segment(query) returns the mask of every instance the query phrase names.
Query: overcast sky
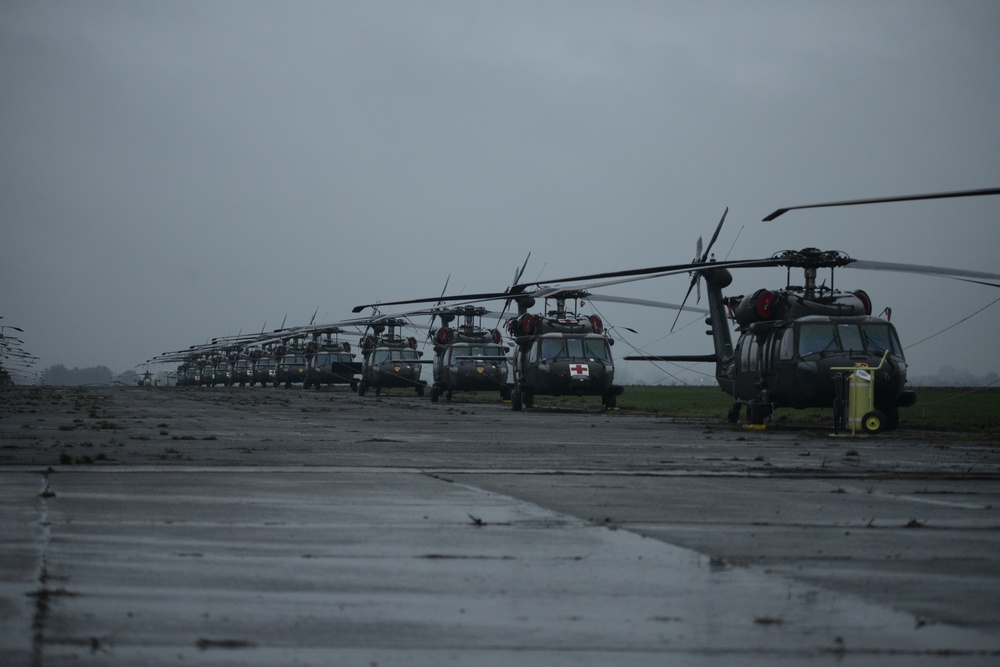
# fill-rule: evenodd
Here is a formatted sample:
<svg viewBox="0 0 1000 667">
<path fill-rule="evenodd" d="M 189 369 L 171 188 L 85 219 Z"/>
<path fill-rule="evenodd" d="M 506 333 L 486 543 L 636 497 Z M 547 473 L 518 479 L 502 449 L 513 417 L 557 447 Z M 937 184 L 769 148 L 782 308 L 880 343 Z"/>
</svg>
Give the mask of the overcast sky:
<svg viewBox="0 0 1000 667">
<path fill-rule="evenodd" d="M 788 248 L 838 249 L 861 259 L 953 266 L 1000 272 L 1000 197 L 793 212 L 771 223 L 760 220 L 777 207 L 804 203 L 1000 186 L 1000 4 L 994 1 L 766 2 L 409 1 L 325 2 L 182 1 L 64 2 L 6 0 L 0 14 L 0 324 L 20 326 L 25 349 L 41 358 L 38 365 L 133 367 L 158 354 L 224 335 L 297 324 L 345 319 L 355 303 L 437 295 L 450 274 L 449 292 L 503 290 L 530 250 L 526 278 L 532 279 L 689 261 L 699 235 L 708 238 L 727 205 L 731 211 L 716 247 L 719 258 L 755 258 Z M 905 347 L 934 335 L 998 299 L 999 289 L 946 280 L 843 269 L 836 274 L 837 287 L 867 289 L 878 312 L 888 305 Z M 944 364 L 980 373 L 1000 370 L 1000 304 L 907 351 L 912 375 L 934 373 Z M 665 339 L 673 314 L 630 306 L 600 305 L 606 321 L 639 330 L 616 344 L 615 353 L 704 353 L 711 344 L 700 321 Z M 679 302 L 688 284 L 678 276 L 610 288 L 606 292 Z M 729 295 L 784 285 L 784 270 L 740 271 Z M 626 377 L 647 372 L 623 361 Z"/>
</svg>

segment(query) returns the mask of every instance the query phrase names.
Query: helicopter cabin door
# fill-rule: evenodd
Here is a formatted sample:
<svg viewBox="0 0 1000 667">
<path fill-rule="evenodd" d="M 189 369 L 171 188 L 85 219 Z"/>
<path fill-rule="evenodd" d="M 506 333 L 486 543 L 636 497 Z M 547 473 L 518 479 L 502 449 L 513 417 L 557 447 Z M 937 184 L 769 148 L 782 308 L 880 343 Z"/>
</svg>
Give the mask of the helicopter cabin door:
<svg viewBox="0 0 1000 667">
<path fill-rule="evenodd" d="M 756 387 L 760 365 L 760 348 L 754 335 L 744 332 L 738 344 L 737 368 L 735 384 L 735 396 L 740 399 L 747 400 L 756 396 L 758 392 Z"/>
</svg>

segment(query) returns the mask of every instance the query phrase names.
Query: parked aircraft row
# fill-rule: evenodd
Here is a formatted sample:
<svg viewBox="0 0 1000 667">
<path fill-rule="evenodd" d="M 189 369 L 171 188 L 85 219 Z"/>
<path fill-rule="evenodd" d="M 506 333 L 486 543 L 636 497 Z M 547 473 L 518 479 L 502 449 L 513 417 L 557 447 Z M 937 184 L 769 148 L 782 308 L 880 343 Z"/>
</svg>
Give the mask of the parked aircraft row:
<svg viewBox="0 0 1000 667">
<path fill-rule="evenodd" d="M 269 334 L 217 339 L 207 345 L 159 356 L 158 361 L 181 361 L 182 384 L 301 384 L 307 388 L 324 384 L 348 384 L 361 395 L 387 387 L 411 387 L 422 397 L 427 383 L 421 379 L 421 364 L 432 363 L 431 402 L 459 391 L 496 391 L 517 410 L 532 406 L 536 395 L 594 395 L 611 409 L 624 389 L 614 382 L 613 339 L 599 317 L 580 312 L 586 301 L 609 300 L 705 313 L 714 350 L 711 354 L 641 356 L 624 359 L 714 363 L 718 386 L 734 400 L 727 419 L 735 424 L 744 405 L 748 425 L 764 424 L 775 408 L 833 407 L 835 426 L 845 426 L 849 416 L 866 433 L 897 428 L 900 408 L 914 404 L 916 397 L 906 385 L 906 362 L 897 332 L 888 318 L 873 317 L 870 297 L 862 290 L 845 291 L 832 288 L 834 269 L 847 268 L 918 273 L 1000 288 L 1000 273 L 854 259 L 841 251 L 785 250 L 766 258 L 717 262 L 710 252 L 726 218 L 724 213 L 706 249 L 699 238 L 695 259 L 687 263 L 574 276 L 549 282 L 520 282 L 524 265 L 516 272 L 513 284 L 502 292 L 419 298 L 359 305 L 353 311 L 404 305 L 423 309 L 276 331 Z M 593 288 L 672 275 L 690 275 L 688 292 L 680 305 L 593 294 Z M 731 269 L 786 267 L 789 282 L 782 288 L 757 290 L 748 295 L 723 296 L 732 281 Z M 765 221 L 796 209 L 1000 194 L 1000 188 L 821 203 L 777 209 Z M 436 356 L 424 361 L 416 339 L 400 333 L 416 315 L 432 318 L 427 333 Z M 689 294 L 704 281 L 708 290 L 709 310 L 686 306 Z M 346 326 L 358 333 L 363 360 L 358 364 L 349 344 L 330 337 L 343 334 Z M 791 285 L 791 268 L 803 270 L 803 284 Z M 859 377 L 865 377 L 868 389 L 852 399 Z M 480 305 L 492 301 L 503 305 L 499 315 Z M 498 327 L 483 327 L 483 316 L 497 317 Z M 819 269 L 830 270 L 829 283 L 816 279 Z M 731 325 L 739 336 L 734 345 Z"/>
</svg>

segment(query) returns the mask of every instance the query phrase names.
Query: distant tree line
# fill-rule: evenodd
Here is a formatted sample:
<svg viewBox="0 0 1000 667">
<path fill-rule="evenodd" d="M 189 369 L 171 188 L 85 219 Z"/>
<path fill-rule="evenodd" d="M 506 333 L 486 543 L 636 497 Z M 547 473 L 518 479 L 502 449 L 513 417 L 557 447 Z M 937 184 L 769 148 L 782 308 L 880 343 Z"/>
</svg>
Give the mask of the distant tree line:
<svg viewBox="0 0 1000 667">
<path fill-rule="evenodd" d="M 41 384 L 46 385 L 74 386 L 95 385 L 106 385 L 110 383 L 114 374 L 109 368 L 102 366 L 68 369 L 62 365 L 54 365 L 43 370 L 41 376 Z"/>
<path fill-rule="evenodd" d="M 944 387 L 983 387 L 995 385 L 1000 383 L 1000 376 L 995 372 L 990 372 L 983 375 L 978 375 L 964 369 L 959 369 L 949 366 L 941 366 L 936 374 L 913 376 L 908 378 L 908 383 L 917 386 Z"/>
</svg>

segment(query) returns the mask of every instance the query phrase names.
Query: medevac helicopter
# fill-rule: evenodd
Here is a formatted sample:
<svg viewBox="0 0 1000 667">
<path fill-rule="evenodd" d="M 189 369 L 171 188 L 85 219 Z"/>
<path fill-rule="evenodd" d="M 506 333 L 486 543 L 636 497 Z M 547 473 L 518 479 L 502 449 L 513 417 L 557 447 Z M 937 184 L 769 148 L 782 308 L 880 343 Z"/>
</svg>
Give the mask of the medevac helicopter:
<svg viewBox="0 0 1000 667">
<path fill-rule="evenodd" d="M 605 408 L 614 408 L 624 388 L 614 383 L 614 363 L 610 348 L 614 342 L 600 317 L 596 314 L 588 316 L 576 314 L 585 298 L 675 308 L 680 306 L 659 302 L 593 295 L 582 289 L 541 288 L 528 292 L 526 287 L 540 283 L 516 285 L 504 292 L 449 296 L 388 302 L 356 306 L 353 312 L 359 312 L 367 307 L 432 302 L 457 301 L 475 302 L 501 299 L 517 303 L 518 312 L 506 322 L 505 329 L 515 344 L 512 362 L 513 375 L 510 396 L 512 408 L 516 411 L 532 407 L 536 395 L 553 395 L 600 396 Z M 531 313 L 537 299 L 543 299 L 542 312 Z M 704 314 L 703 309 L 687 308 Z M 442 369 L 446 361 L 442 358 Z"/>
<path fill-rule="evenodd" d="M 707 249 L 699 252 L 692 263 L 579 276 L 558 281 L 563 282 L 616 279 L 600 285 L 685 273 L 694 274 L 688 291 L 704 278 L 709 301 L 708 334 L 713 337 L 715 353 L 708 355 L 628 356 L 624 359 L 681 362 L 715 362 L 716 378 L 722 390 L 734 398 L 727 418 L 733 423 L 739 420 L 742 404 L 747 406 L 746 423 L 762 425 L 775 408 L 835 407 L 835 426 L 843 417 L 845 378 L 854 367 L 869 368 L 873 376 L 874 410 L 862 417 L 862 426 L 867 433 L 898 428 L 899 408 L 915 404 L 916 394 L 906 388 L 906 362 L 896 330 L 889 320 L 872 316 L 872 301 L 863 290 L 841 291 L 833 287 L 833 270 L 839 267 L 919 273 L 999 287 L 1000 274 L 959 269 L 858 260 L 840 251 L 823 251 L 813 248 L 782 251 L 766 259 L 716 262 L 709 254 L 725 219 L 724 214 Z M 760 289 L 746 296 L 723 297 L 722 291 L 733 281 L 729 269 L 785 266 L 789 275 L 785 288 Z M 823 203 L 779 209 L 763 220 L 772 220 L 785 212 L 796 209 L 1000 194 L 1000 188 Z M 803 285 L 791 285 L 791 268 L 803 269 Z M 830 268 L 830 284 L 817 284 L 817 270 Z M 734 321 L 739 337 L 734 347 L 727 319 Z"/>
</svg>

